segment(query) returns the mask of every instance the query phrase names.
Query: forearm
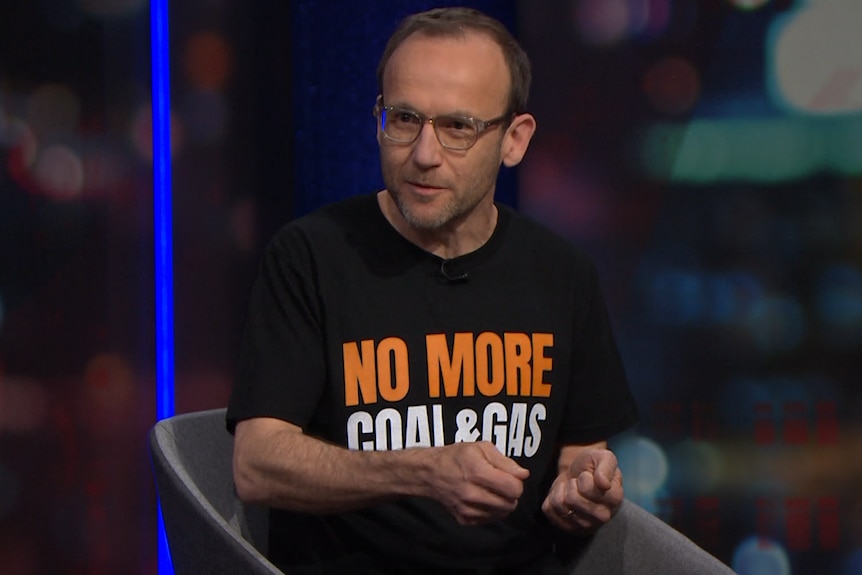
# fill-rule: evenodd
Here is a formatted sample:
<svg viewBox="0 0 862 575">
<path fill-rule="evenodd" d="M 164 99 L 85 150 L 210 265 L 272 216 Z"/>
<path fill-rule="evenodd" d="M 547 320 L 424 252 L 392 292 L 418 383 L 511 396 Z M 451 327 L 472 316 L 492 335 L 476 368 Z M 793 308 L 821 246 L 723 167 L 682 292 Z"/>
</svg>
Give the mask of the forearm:
<svg viewBox="0 0 862 575">
<path fill-rule="evenodd" d="M 346 511 L 408 495 L 424 495 L 425 459 L 416 449 L 388 452 L 365 452 L 351 451 L 303 434 L 297 427 L 276 420 L 256 419 L 243 422 L 237 427 L 234 457 L 234 476 L 238 494 L 242 500 L 290 510 L 314 513 L 325 513 Z"/>
</svg>

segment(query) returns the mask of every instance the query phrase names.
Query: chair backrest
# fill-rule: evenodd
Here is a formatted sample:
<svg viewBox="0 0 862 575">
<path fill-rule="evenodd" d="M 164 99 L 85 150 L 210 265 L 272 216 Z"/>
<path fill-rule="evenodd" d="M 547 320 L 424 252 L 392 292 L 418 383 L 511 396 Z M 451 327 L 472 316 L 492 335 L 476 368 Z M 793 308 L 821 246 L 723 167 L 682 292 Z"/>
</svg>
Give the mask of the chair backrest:
<svg viewBox="0 0 862 575">
<path fill-rule="evenodd" d="M 239 501 L 235 493 L 232 474 L 233 436 L 225 429 L 225 408 L 178 415 L 158 422 L 150 431 L 149 442 L 157 489 L 174 570 L 177 575 L 194 574 L 282 574 L 265 557 L 268 532 L 268 512 L 265 508 L 246 505 Z"/>
</svg>

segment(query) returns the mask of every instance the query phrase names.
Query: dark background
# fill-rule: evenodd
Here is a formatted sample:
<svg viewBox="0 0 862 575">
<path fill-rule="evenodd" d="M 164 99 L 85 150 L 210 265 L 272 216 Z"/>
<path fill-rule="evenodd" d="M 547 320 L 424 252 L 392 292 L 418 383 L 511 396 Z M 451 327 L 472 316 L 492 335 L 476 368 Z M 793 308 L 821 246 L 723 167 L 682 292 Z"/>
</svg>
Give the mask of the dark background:
<svg viewBox="0 0 862 575">
<path fill-rule="evenodd" d="M 624 360 L 644 417 L 637 429 L 613 441 L 626 476 L 627 494 L 746 575 L 862 573 L 862 392 L 859 385 L 862 339 L 862 42 L 852 28 L 862 17 L 854 2 L 814 3 L 743 0 L 490 0 L 469 3 L 503 20 L 522 40 L 535 66 L 531 107 L 540 125 L 523 165 L 502 175 L 497 195 L 585 247 L 597 262 Z M 11 575 L 42 573 L 155 573 L 155 495 L 144 438 L 155 417 L 154 274 L 148 6 L 141 0 L 35 0 L 4 5 L 0 25 L 0 571 Z M 381 187 L 371 109 L 377 92 L 374 70 L 386 39 L 400 17 L 438 4 L 418 1 L 295 0 L 291 2 L 190 0 L 170 3 L 173 133 L 176 378 L 176 410 L 182 412 L 226 405 L 248 293 L 264 243 L 282 223 L 330 201 Z"/>
</svg>

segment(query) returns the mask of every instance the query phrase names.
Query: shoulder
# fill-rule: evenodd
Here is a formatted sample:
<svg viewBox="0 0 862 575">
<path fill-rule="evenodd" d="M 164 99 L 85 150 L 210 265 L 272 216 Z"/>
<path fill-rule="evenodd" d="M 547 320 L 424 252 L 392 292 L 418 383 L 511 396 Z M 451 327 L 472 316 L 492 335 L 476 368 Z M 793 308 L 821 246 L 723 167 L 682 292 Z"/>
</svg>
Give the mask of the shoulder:
<svg viewBox="0 0 862 575">
<path fill-rule="evenodd" d="M 379 211 L 375 194 L 365 194 L 352 196 L 322 207 L 310 213 L 297 218 L 285 224 L 278 233 L 287 233 L 294 229 L 301 229 L 310 231 L 323 230 L 330 228 L 346 227 L 358 225 L 374 217 Z"/>
<path fill-rule="evenodd" d="M 366 227 L 379 216 L 379 210 L 374 193 L 350 197 L 322 207 L 310 213 L 289 221 L 280 228 L 271 239 L 269 249 L 279 250 L 298 243 L 316 244 L 320 242 L 326 243 L 335 241 L 339 238 L 346 238 L 354 231 Z"/>
</svg>

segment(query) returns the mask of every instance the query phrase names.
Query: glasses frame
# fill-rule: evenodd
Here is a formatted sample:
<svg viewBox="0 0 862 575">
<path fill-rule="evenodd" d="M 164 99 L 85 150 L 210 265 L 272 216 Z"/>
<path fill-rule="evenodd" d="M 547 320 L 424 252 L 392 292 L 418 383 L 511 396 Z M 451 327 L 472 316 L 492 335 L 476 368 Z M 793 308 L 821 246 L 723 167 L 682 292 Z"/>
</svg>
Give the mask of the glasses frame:
<svg viewBox="0 0 862 575">
<path fill-rule="evenodd" d="M 378 120 L 381 132 L 386 139 L 395 143 L 407 145 L 414 143 L 418 138 L 425 124 L 430 122 L 438 141 L 443 148 L 456 151 L 465 151 L 473 147 L 478 141 L 480 136 L 491 128 L 501 125 L 503 121 L 512 119 L 516 113 L 506 113 L 498 117 L 487 120 L 482 120 L 474 117 L 449 114 L 443 114 L 432 116 L 427 116 L 413 109 L 397 106 L 385 106 L 381 100 L 374 105 L 372 113 Z M 446 144 L 442 141 L 435 120 L 439 118 L 447 118 L 459 120 L 474 126 L 476 130 L 475 135 L 469 145 L 465 147 L 454 147 Z M 394 138 L 385 132 L 383 123 L 384 114 L 392 112 L 405 113 L 413 115 L 420 120 L 419 129 L 411 140 L 403 140 Z"/>
</svg>

